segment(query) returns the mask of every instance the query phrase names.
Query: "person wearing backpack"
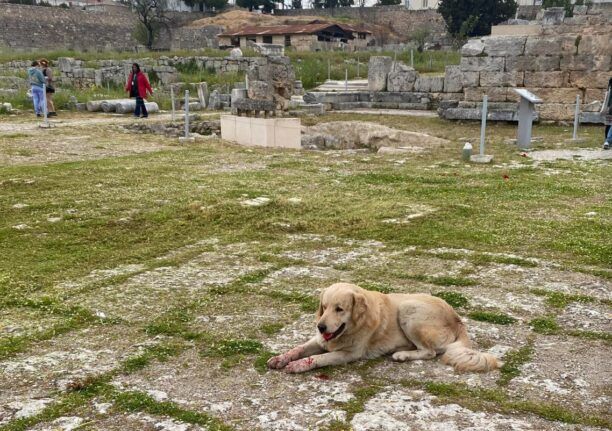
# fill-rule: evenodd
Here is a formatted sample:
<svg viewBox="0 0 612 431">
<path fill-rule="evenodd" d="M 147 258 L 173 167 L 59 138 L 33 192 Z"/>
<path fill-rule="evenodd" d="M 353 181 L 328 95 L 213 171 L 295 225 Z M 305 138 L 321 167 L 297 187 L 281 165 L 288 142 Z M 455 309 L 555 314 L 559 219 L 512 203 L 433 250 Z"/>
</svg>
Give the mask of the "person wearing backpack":
<svg viewBox="0 0 612 431">
<path fill-rule="evenodd" d="M 28 68 L 28 80 L 31 87 L 34 109 L 37 117 L 41 117 L 44 113 L 45 108 L 44 103 L 43 85 L 45 82 L 44 76 L 41 71 L 39 62 L 35 60 L 32 63 L 30 68 Z"/>
</svg>

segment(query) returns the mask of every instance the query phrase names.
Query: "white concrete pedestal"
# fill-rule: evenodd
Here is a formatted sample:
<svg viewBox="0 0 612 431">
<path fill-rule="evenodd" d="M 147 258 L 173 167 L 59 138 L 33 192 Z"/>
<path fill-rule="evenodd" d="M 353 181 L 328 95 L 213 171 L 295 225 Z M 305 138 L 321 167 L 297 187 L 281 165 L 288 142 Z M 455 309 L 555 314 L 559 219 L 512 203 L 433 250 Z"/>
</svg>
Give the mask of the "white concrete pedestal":
<svg viewBox="0 0 612 431">
<path fill-rule="evenodd" d="M 266 118 L 244 117 L 232 115 L 221 115 L 221 138 L 225 140 L 236 142 L 241 145 L 250 146 L 275 147 L 301 149 L 301 123 L 299 118 Z"/>
</svg>

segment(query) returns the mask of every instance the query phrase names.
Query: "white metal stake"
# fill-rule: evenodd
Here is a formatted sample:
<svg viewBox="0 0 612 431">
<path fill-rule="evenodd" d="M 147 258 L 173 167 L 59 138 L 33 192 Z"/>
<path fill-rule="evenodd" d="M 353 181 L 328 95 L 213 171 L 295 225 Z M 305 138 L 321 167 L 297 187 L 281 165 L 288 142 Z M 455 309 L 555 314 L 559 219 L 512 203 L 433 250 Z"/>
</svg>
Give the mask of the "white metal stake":
<svg viewBox="0 0 612 431">
<path fill-rule="evenodd" d="M 577 94 L 576 99 L 575 116 L 574 120 L 573 139 L 573 140 L 577 140 L 577 136 L 579 123 L 580 107 L 580 96 L 578 95 Z"/>
<path fill-rule="evenodd" d="M 479 151 L 481 156 L 484 156 L 485 146 L 485 138 L 486 124 L 487 116 L 488 100 L 488 96 L 484 94 L 483 99 L 482 111 L 481 128 L 480 143 L 480 147 Z"/>
<path fill-rule="evenodd" d="M 359 56 L 357 59 L 357 78 L 360 78 L 360 65 Z"/>
<path fill-rule="evenodd" d="M 330 59 L 328 59 L 328 80 L 331 80 L 331 68 Z"/>
<path fill-rule="evenodd" d="M 175 99 L 174 92 L 172 84 L 170 87 L 171 95 L 171 100 L 172 118 L 172 122 L 176 121 L 175 120 Z"/>
<path fill-rule="evenodd" d="M 414 67 L 414 62 L 413 53 L 413 49 L 411 49 L 410 52 L 410 61 L 411 67 L 415 68 Z"/>
<path fill-rule="evenodd" d="M 348 69 L 345 69 L 345 91 L 348 91 Z"/>
<path fill-rule="evenodd" d="M 44 122 L 47 127 L 49 126 L 48 116 L 47 107 L 46 88 L 46 84 L 43 83 L 42 91 L 43 93 L 43 106 Z"/>
<path fill-rule="evenodd" d="M 189 138 L 189 90 L 185 90 L 185 103 L 184 107 L 185 117 L 185 138 Z"/>
<path fill-rule="evenodd" d="M 394 54 L 394 60 L 392 70 L 394 73 L 396 70 L 397 55 L 397 51 L 395 49 Z"/>
</svg>

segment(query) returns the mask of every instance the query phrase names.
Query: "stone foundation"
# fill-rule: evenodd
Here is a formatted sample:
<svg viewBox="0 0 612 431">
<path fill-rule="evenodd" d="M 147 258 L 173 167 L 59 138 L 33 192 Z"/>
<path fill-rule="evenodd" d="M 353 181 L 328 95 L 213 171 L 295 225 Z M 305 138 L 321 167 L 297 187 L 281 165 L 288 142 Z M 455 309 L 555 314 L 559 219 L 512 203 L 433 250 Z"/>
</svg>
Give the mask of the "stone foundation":
<svg viewBox="0 0 612 431">
<path fill-rule="evenodd" d="M 299 118 L 266 118 L 242 117 L 231 115 L 221 115 L 221 135 L 222 139 L 237 143 L 241 145 L 250 146 L 273 147 L 301 149 L 301 124 Z"/>
</svg>

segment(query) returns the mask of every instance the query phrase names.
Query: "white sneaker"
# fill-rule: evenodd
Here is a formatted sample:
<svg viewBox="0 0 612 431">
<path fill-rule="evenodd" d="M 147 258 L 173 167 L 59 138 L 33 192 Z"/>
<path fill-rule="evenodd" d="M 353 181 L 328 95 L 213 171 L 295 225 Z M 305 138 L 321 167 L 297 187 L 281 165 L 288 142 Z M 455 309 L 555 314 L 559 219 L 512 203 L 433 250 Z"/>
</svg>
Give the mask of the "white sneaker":
<svg viewBox="0 0 612 431">
<path fill-rule="evenodd" d="M 609 143 L 606 141 L 604 141 L 603 148 L 603 150 L 609 150 L 610 148 L 610 143 Z"/>
</svg>

